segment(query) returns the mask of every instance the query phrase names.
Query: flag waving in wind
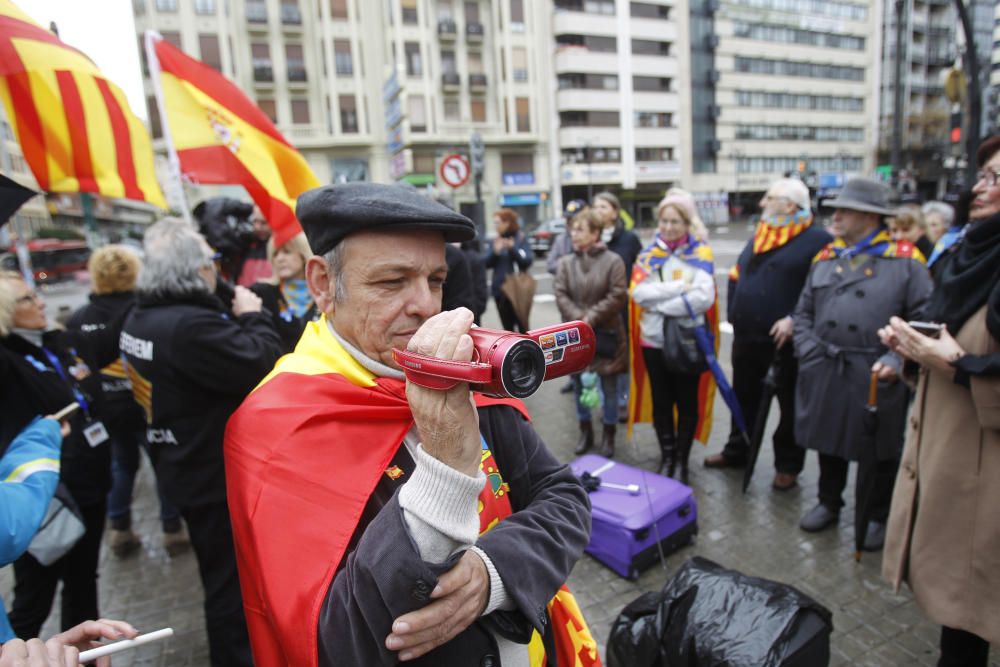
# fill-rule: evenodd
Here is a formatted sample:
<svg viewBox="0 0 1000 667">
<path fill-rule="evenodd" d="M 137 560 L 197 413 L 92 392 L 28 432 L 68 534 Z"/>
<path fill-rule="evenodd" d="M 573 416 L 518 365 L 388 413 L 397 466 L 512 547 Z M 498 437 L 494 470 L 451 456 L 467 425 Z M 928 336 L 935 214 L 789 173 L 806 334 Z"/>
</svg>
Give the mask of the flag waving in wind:
<svg viewBox="0 0 1000 667">
<path fill-rule="evenodd" d="M 301 230 L 294 213 L 296 199 L 302 192 L 318 186 L 319 182 L 300 153 L 286 141 L 266 115 L 234 84 L 210 67 L 190 57 L 155 34 L 147 33 L 147 50 L 153 75 L 159 70 L 158 95 L 162 93 L 161 107 L 164 111 L 167 140 L 173 144 L 183 175 L 196 183 L 237 184 L 244 186 L 273 229 L 275 245 L 281 245 Z"/>
<path fill-rule="evenodd" d="M 165 209 L 166 204 L 155 175 L 150 139 L 145 126 L 131 111 L 121 90 L 105 78 L 90 59 L 35 23 L 9 0 L 0 0 L 0 96 L 28 164 L 42 190 L 67 193 L 90 192 L 113 198 L 123 198 L 145 201 Z"/>
</svg>

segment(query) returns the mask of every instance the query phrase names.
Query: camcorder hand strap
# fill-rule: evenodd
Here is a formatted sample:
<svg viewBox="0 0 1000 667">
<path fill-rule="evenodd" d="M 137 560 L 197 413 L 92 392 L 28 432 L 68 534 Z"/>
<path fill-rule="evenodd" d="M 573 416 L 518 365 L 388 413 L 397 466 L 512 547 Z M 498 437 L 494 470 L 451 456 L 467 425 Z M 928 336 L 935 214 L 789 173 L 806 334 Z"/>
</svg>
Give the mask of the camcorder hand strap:
<svg viewBox="0 0 1000 667">
<path fill-rule="evenodd" d="M 393 358 L 403 370 L 407 380 L 419 386 L 431 389 L 446 391 L 463 382 L 474 384 L 490 383 L 494 371 L 489 364 L 444 360 L 412 352 L 393 349 Z"/>
</svg>

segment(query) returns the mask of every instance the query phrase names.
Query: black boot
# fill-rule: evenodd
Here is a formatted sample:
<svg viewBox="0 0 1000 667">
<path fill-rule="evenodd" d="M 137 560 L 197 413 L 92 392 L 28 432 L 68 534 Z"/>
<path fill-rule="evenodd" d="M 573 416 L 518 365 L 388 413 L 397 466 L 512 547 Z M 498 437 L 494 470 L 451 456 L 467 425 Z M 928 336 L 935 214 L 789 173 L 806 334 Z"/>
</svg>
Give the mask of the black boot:
<svg viewBox="0 0 1000 667">
<path fill-rule="evenodd" d="M 609 458 L 613 458 L 615 449 L 616 424 L 605 424 L 603 430 L 603 437 L 598 452 L 602 456 Z"/>
<path fill-rule="evenodd" d="M 580 421 L 580 437 L 574 450 L 574 454 L 581 455 L 593 447 L 594 441 L 594 434 L 591 421 Z"/>
<path fill-rule="evenodd" d="M 676 447 L 677 451 L 677 461 L 679 465 L 679 479 L 683 484 L 688 485 L 689 474 L 689 457 L 693 443 L 697 423 L 685 423 L 682 421 L 678 426 L 678 430 Z"/>
<path fill-rule="evenodd" d="M 661 459 L 658 472 L 661 476 L 673 477 L 676 461 L 676 442 L 673 430 L 673 419 L 667 420 L 654 417 L 654 429 L 656 433 L 661 453 Z"/>
</svg>

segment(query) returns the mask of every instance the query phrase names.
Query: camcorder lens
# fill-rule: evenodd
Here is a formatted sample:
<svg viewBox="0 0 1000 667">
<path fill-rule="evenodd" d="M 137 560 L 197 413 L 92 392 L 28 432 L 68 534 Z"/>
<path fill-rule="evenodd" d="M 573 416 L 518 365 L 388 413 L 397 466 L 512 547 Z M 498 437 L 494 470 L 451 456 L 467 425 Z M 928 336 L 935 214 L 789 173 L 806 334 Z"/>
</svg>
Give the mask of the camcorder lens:
<svg viewBox="0 0 1000 667">
<path fill-rule="evenodd" d="M 543 381 L 545 372 L 545 363 L 544 356 L 539 346 L 532 341 L 525 340 L 517 343 L 509 350 L 504 361 L 502 375 L 503 383 L 509 394 L 514 397 L 521 398 L 527 397 L 536 391 Z"/>
</svg>

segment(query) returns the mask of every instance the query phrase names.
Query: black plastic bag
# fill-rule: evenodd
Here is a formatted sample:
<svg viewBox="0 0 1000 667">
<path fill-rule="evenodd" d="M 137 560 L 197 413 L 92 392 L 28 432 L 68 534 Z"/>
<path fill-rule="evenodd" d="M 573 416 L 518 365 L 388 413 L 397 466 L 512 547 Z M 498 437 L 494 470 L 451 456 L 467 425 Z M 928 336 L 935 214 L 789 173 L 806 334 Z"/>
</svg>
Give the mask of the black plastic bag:
<svg viewBox="0 0 1000 667">
<path fill-rule="evenodd" d="M 685 563 L 659 594 L 645 594 L 626 606 L 613 625 L 607 646 L 607 659 L 609 667 L 822 667 L 829 663 L 829 636 L 833 629 L 831 612 L 814 600 L 787 584 L 748 576 L 722 567 L 704 558 L 695 557 Z"/>
</svg>

